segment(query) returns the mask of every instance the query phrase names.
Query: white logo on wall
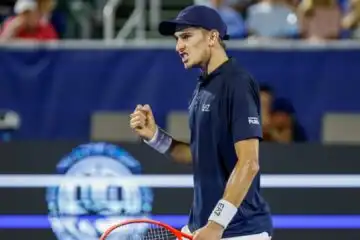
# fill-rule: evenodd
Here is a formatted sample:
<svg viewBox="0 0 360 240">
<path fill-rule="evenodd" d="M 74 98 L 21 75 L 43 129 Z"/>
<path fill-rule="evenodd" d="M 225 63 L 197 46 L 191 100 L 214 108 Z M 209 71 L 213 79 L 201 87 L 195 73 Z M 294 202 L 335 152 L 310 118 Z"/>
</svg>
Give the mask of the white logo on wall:
<svg viewBox="0 0 360 240">
<path fill-rule="evenodd" d="M 127 218 L 136 217 L 146 217 L 150 214 L 152 209 L 153 195 L 151 189 L 144 187 L 131 186 L 123 187 L 113 186 L 91 185 L 81 186 L 69 183 L 55 187 L 47 188 L 47 198 L 49 213 L 49 218 L 53 230 L 56 235 L 58 240 L 98 240 L 100 236 L 105 230 L 109 226 Z M 102 176 L 119 178 L 123 176 L 137 174 L 141 174 L 141 168 L 140 163 L 124 150 L 114 145 L 105 143 L 90 143 L 76 148 L 58 164 L 57 169 L 58 173 L 70 176 L 90 176 L 97 177 Z M 121 239 L 128 239 L 127 233 L 134 234 L 145 229 L 136 229 L 136 231 L 128 231 L 121 233 Z"/>
</svg>

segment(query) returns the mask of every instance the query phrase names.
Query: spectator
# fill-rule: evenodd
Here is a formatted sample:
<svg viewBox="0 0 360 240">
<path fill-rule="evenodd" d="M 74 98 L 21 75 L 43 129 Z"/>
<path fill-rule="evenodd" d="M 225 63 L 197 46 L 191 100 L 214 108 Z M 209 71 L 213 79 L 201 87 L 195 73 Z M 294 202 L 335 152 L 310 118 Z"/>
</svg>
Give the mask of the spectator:
<svg viewBox="0 0 360 240">
<path fill-rule="evenodd" d="M 304 128 L 301 125 L 296 118 L 295 110 L 291 103 L 288 100 L 280 98 L 275 100 L 272 108 L 271 121 L 271 140 L 275 142 L 281 143 L 302 142 L 306 141 L 307 139 Z"/>
<path fill-rule="evenodd" d="M 271 109 L 273 101 L 274 96 L 273 95 L 273 91 L 270 86 L 266 85 L 261 85 L 260 88 L 260 97 L 261 105 L 262 119 L 263 133 L 263 137 L 265 141 L 270 141 L 271 139 L 271 132 L 270 134 L 271 128 Z"/>
<path fill-rule="evenodd" d="M 245 20 L 246 16 L 246 11 L 248 7 L 249 7 L 256 2 L 258 1 L 256 0 L 226 0 L 230 6 L 242 15 Z"/>
<path fill-rule="evenodd" d="M 346 11 L 347 9 L 348 11 L 349 3 L 353 0 L 337 0 L 339 6 L 342 12 Z"/>
<path fill-rule="evenodd" d="M 350 0 L 349 10 L 342 20 L 342 25 L 344 29 L 350 31 L 351 33 L 351 37 L 356 39 L 360 39 L 360 0 Z"/>
<path fill-rule="evenodd" d="M 228 30 L 227 34 L 233 39 L 236 38 L 243 38 L 245 35 L 245 26 L 244 21 L 240 13 L 238 13 L 235 9 L 231 7 L 228 1 L 224 0 L 209 0 L 207 1 L 198 1 L 199 5 L 200 4 L 206 5 L 215 9 L 218 11 L 221 17 L 227 26 Z"/>
<path fill-rule="evenodd" d="M 3 142 L 7 142 L 12 140 L 14 136 L 16 131 L 20 128 L 21 123 L 21 119 L 18 113 L 14 111 L 10 110 L 6 110 L 0 109 L 0 143 Z"/>
<path fill-rule="evenodd" d="M 57 34 L 54 29 L 51 23 L 45 20 L 45 16 L 42 11 L 38 8 L 37 2 L 30 0 L 18 0 L 14 7 L 14 11 L 16 15 L 7 19 L 4 23 L 0 32 L 0 40 L 20 39 L 43 40 L 52 40 L 57 39 Z"/>
<path fill-rule="evenodd" d="M 285 2 L 294 12 L 294 14 L 297 10 L 298 5 L 300 4 L 302 0 L 285 0 Z"/>
<path fill-rule="evenodd" d="M 55 3 L 54 0 L 37 0 L 38 10 L 41 17 L 41 20 L 47 23 L 50 22 L 52 15 L 52 13 L 55 7 Z"/>
<path fill-rule="evenodd" d="M 300 21 L 301 34 L 303 38 L 313 41 L 322 41 L 332 39 L 336 39 L 340 37 L 341 31 L 341 21 L 342 15 L 341 10 L 338 4 L 337 0 L 304 0 L 299 6 L 298 14 Z"/>
<path fill-rule="evenodd" d="M 59 38 L 64 35 L 65 27 L 65 17 L 63 13 L 63 12 L 58 9 L 54 8 L 58 5 L 59 1 L 55 2 L 55 0 L 37 0 L 37 1 L 39 8 L 39 12 L 41 16 L 41 20 L 46 24 L 52 24 L 53 27 L 57 34 Z"/>
<path fill-rule="evenodd" d="M 296 35 L 298 31 L 297 26 L 297 17 L 295 13 L 289 5 L 288 5 L 286 0 L 261 0 L 260 2 L 249 7 L 247 14 L 247 25 L 249 33 L 253 36 L 264 38 L 288 38 L 292 37 Z"/>
</svg>

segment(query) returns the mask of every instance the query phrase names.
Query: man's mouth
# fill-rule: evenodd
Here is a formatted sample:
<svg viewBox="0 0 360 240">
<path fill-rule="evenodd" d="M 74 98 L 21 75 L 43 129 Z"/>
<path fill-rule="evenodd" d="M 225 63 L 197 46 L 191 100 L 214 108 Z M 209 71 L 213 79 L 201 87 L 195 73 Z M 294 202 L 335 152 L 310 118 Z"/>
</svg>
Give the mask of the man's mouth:
<svg viewBox="0 0 360 240">
<path fill-rule="evenodd" d="M 186 53 L 181 53 L 180 56 L 182 60 L 183 63 L 186 63 L 188 60 L 188 54 Z"/>
</svg>

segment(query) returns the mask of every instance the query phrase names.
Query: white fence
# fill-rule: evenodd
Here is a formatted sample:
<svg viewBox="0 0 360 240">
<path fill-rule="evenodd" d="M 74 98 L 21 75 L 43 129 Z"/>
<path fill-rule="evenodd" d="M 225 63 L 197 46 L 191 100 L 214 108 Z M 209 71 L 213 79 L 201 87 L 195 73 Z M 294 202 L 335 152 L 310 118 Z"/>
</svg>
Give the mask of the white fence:
<svg viewBox="0 0 360 240">
<path fill-rule="evenodd" d="M 6 48 L 25 49 L 38 48 L 61 49 L 107 49 L 111 48 L 120 49 L 150 49 L 154 48 L 159 49 L 173 49 L 175 52 L 175 40 L 167 39 L 161 40 L 145 39 L 136 41 L 132 40 L 127 41 L 113 40 L 64 40 L 47 42 L 29 41 L 24 41 L 0 42 L 0 50 Z M 320 43 L 312 43 L 301 40 L 275 40 L 271 41 L 269 40 L 265 41 L 255 40 L 234 40 L 225 42 L 228 49 L 261 50 L 275 50 L 279 51 L 284 50 L 297 50 L 301 51 L 306 50 L 311 50 L 313 51 L 331 49 L 335 50 L 360 49 L 360 41 L 350 40 L 333 41 Z"/>
</svg>

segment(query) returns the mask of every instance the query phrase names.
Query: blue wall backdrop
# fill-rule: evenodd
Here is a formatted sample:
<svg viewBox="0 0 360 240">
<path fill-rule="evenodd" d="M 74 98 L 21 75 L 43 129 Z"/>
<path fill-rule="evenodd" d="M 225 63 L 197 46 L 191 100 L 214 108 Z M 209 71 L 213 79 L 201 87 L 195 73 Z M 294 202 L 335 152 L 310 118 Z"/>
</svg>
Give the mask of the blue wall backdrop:
<svg viewBox="0 0 360 240">
<path fill-rule="evenodd" d="M 151 104 L 159 124 L 164 127 L 166 114 L 173 110 L 186 110 L 199 70 L 185 71 L 178 56 L 172 49 L 49 49 L 45 48 L 23 49 L 0 48 L 0 108 L 8 108 L 18 111 L 22 118 L 22 127 L 17 137 L 21 139 L 35 138 L 40 139 L 87 139 L 89 135 L 90 114 L 96 110 L 122 110 L 131 111 L 138 104 Z M 360 112 L 360 49 L 337 50 L 331 49 L 289 50 L 242 50 L 230 50 L 229 52 L 262 83 L 266 82 L 273 86 L 278 96 L 289 98 L 295 106 L 299 120 L 304 126 L 311 140 L 319 141 L 321 132 L 321 118 L 325 112 Z"/>
</svg>

